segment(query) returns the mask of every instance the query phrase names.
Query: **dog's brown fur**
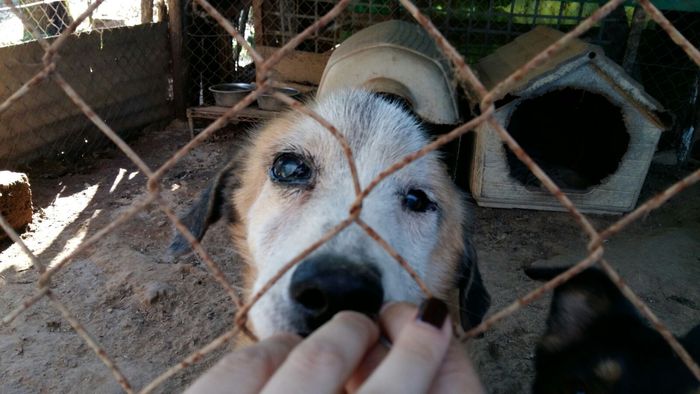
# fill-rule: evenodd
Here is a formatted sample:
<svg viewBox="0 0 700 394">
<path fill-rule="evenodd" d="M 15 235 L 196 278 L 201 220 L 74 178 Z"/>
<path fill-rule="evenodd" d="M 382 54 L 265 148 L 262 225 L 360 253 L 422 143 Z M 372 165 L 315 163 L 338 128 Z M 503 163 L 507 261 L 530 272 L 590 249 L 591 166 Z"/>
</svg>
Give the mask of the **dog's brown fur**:
<svg viewBox="0 0 700 394">
<path fill-rule="evenodd" d="M 249 292 L 253 289 L 255 280 L 259 277 L 258 267 L 248 238 L 249 218 L 264 215 L 270 206 L 291 209 L 304 203 L 309 194 L 301 193 L 292 200 L 282 193 L 262 192 L 269 180 L 268 172 L 272 158 L 299 135 L 299 125 L 304 116 L 295 112 L 289 112 L 270 122 L 252 136 L 237 156 L 217 178 L 209 190 L 206 204 L 216 204 L 216 196 L 221 194 L 219 203 L 229 207 L 228 213 L 233 240 L 238 254 L 245 263 L 243 287 Z M 489 301 L 476 266 L 475 254 L 468 237 L 468 212 L 460 192 L 450 180 L 444 167 L 441 165 L 432 169 L 428 176 L 441 180 L 432 183 L 433 198 L 440 203 L 440 225 L 435 246 L 432 250 L 424 280 L 435 296 L 448 300 L 452 306 L 453 318 L 462 320 L 463 327 L 468 328 L 479 322 L 488 307 Z M 270 240 L 277 239 L 280 233 L 295 227 L 288 217 L 281 217 L 280 221 L 271 226 L 263 237 Z M 204 232 L 207 224 L 218 217 L 196 218 L 187 217 L 186 223 L 204 223 Z M 216 212 L 211 208 L 192 212 Z M 201 227 L 195 236 L 201 238 L 203 232 Z M 396 161 L 404 154 L 397 152 Z M 474 293 L 467 298 L 469 292 Z"/>
</svg>

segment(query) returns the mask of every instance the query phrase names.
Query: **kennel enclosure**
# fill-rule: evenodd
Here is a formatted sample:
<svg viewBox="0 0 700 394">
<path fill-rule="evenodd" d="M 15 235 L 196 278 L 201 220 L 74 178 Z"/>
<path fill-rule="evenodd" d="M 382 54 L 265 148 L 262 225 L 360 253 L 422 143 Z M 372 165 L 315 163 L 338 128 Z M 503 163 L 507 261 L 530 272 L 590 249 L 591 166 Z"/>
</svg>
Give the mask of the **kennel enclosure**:
<svg viewBox="0 0 700 394">
<path fill-rule="evenodd" d="M 635 205 L 658 141 L 665 126 L 662 106 L 649 95 L 599 48 L 575 39 L 567 47 L 527 74 L 497 99 L 495 116 L 512 134 L 515 139 L 582 211 L 592 213 L 621 213 L 631 210 Z M 480 206 L 554 210 L 564 209 L 539 183 L 525 166 L 503 144 L 490 123 L 483 123 L 478 128 L 471 170 L 471 188 L 475 199 Z M 562 36 L 561 32 L 545 27 L 537 27 L 482 59 L 475 67 L 486 88 L 490 89 Z"/>
</svg>

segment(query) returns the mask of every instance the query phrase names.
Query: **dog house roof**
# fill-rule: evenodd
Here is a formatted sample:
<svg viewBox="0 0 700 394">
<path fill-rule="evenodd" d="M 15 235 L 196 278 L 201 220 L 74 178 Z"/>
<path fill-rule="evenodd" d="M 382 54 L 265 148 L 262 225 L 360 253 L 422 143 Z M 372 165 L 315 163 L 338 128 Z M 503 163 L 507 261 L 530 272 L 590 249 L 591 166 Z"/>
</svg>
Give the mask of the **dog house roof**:
<svg viewBox="0 0 700 394">
<path fill-rule="evenodd" d="M 660 125 L 664 125 L 658 115 L 664 112 L 662 105 L 644 91 L 643 87 L 626 74 L 620 66 L 605 56 L 601 48 L 578 39 L 574 39 L 558 52 L 546 60 L 543 64 L 527 73 L 523 78 L 514 83 L 511 88 L 501 93 L 497 100 L 503 98 L 508 94 L 517 96 L 544 86 L 582 66 L 589 66 L 611 85 L 623 92 L 626 97 L 642 108 Z M 485 87 L 490 90 L 503 80 L 564 35 L 562 32 L 543 26 L 538 26 L 529 32 L 519 36 L 513 41 L 499 48 L 495 52 L 479 61 L 474 69 Z"/>
<path fill-rule="evenodd" d="M 421 27 L 415 24 L 396 20 L 391 20 L 370 26 L 353 35 L 336 48 L 327 63 L 318 89 L 318 97 L 336 89 L 353 86 L 362 86 L 370 90 L 398 95 L 408 100 L 411 104 L 415 113 L 423 119 L 436 124 L 456 124 L 460 119 L 456 97 L 456 91 L 449 64 L 432 39 Z"/>
</svg>

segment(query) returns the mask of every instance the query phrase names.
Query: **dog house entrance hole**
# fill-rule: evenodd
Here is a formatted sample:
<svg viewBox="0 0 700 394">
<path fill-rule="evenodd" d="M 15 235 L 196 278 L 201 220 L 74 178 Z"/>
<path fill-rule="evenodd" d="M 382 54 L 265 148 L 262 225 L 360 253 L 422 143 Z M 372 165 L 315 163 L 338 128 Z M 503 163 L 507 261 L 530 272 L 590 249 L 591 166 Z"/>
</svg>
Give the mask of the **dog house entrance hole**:
<svg viewBox="0 0 700 394">
<path fill-rule="evenodd" d="M 626 128 L 621 109 L 602 95 L 580 89 L 567 88 L 560 90 L 552 91 L 536 97 L 524 100 L 517 105 L 510 118 L 507 127 L 512 136 L 520 145 L 560 188 L 575 191 L 583 191 L 600 184 L 602 180 L 616 171 L 623 156 L 627 149 L 630 138 Z M 529 170 L 506 146 L 507 159 L 510 175 L 526 186 L 539 187 L 540 182 Z"/>
</svg>

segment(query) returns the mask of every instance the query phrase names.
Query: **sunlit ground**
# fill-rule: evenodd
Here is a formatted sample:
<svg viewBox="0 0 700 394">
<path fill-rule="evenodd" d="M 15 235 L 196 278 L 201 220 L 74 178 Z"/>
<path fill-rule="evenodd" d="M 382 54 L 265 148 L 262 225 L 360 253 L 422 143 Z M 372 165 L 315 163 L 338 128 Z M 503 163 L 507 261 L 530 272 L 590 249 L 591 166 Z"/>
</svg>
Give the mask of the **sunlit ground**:
<svg viewBox="0 0 700 394">
<path fill-rule="evenodd" d="M 69 195 L 64 195 L 60 191 L 53 202 L 43 210 L 43 214 L 34 213 L 32 231 L 24 240 L 25 244 L 35 255 L 39 255 L 47 249 L 53 242 L 57 240 L 63 231 L 76 220 L 84 209 L 88 206 L 98 189 L 99 185 L 85 185 L 85 190 Z M 16 243 L 8 248 L 0 253 L 0 272 L 10 268 L 16 271 L 22 271 L 28 269 L 31 265 L 31 261 Z M 66 242 L 62 249 L 51 261 L 52 264 L 75 249 L 85 237 L 91 221 L 101 212 L 97 209 L 90 219 L 85 220 Z"/>
<path fill-rule="evenodd" d="M 83 211 L 92 203 L 100 187 L 105 188 L 110 195 L 129 182 L 132 182 L 139 173 L 138 171 L 129 171 L 124 168 L 115 168 L 113 174 L 101 184 L 84 184 L 81 191 L 70 194 L 65 193 L 66 186 L 63 181 L 58 184 L 60 189 L 49 206 L 40 210 L 35 209 L 30 230 L 23 235 L 23 240 L 29 249 L 38 257 L 56 242 L 54 255 L 49 262 L 44 256 L 41 260 L 51 266 L 76 249 L 85 238 L 93 220 L 102 213 L 102 209 L 95 209 L 88 218 L 83 217 L 76 227 L 72 228 L 68 234 L 63 232 L 78 219 Z M 7 249 L 0 252 L 0 273 L 11 267 L 14 271 L 23 271 L 31 267 L 31 260 L 21 249 L 17 244 L 13 244 Z"/>
</svg>

